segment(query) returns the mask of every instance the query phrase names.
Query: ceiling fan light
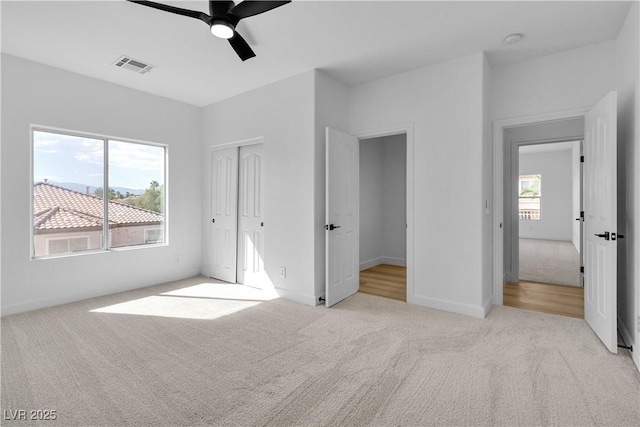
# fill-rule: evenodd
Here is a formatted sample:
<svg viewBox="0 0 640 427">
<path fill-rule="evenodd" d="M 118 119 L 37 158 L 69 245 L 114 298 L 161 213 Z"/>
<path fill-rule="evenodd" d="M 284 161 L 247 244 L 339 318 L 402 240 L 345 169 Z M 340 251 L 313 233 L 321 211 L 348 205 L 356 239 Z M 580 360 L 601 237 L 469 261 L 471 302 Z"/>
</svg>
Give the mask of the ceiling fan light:
<svg viewBox="0 0 640 427">
<path fill-rule="evenodd" d="M 221 20 L 216 20 L 212 22 L 210 29 L 213 35 L 219 38 L 225 39 L 229 39 L 233 37 L 234 33 L 234 27 L 229 23 L 225 21 Z"/>
</svg>

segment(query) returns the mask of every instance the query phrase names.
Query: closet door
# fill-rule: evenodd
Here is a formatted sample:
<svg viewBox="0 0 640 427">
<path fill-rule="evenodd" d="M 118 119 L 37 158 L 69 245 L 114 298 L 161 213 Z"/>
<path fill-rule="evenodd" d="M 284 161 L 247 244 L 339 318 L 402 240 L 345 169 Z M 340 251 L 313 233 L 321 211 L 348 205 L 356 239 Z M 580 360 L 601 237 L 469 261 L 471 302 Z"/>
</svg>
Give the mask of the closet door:
<svg viewBox="0 0 640 427">
<path fill-rule="evenodd" d="M 236 282 L 237 227 L 238 163 L 238 148 L 227 149 L 214 151 L 212 155 L 212 205 L 211 232 L 210 236 L 211 248 L 210 268 L 211 277 L 232 283 Z"/>
<path fill-rule="evenodd" d="M 260 288 L 265 285 L 264 259 L 264 221 L 263 217 L 264 209 L 263 172 L 264 161 L 262 144 L 241 146 L 239 157 L 238 243 L 237 274 L 238 283 Z"/>
</svg>

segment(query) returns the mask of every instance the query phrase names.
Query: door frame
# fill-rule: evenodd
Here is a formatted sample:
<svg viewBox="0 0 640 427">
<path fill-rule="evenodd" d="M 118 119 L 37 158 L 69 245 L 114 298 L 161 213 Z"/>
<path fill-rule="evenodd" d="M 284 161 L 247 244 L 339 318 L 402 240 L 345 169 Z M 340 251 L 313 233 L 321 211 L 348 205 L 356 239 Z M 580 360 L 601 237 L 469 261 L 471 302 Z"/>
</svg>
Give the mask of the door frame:
<svg viewBox="0 0 640 427">
<path fill-rule="evenodd" d="M 548 113 L 537 114 L 496 120 L 493 121 L 493 275 L 493 305 L 503 305 L 504 271 L 503 223 L 510 218 L 504 218 L 504 167 L 503 163 L 504 149 L 504 130 L 508 128 L 539 123 L 585 117 L 590 107 Z"/>
<path fill-rule="evenodd" d="M 213 192 L 211 185 L 213 178 L 213 155 L 215 151 L 223 150 L 231 148 L 237 148 L 239 153 L 239 147 L 251 145 L 263 144 L 263 156 L 264 154 L 264 144 L 265 138 L 262 136 L 258 137 L 235 141 L 220 144 L 210 145 L 209 162 L 209 174 L 207 187 L 209 200 L 211 200 L 209 210 L 209 217 L 206 221 L 208 227 L 210 227 L 210 219 L 212 216 L 211 208 L 214 202 L 210 199 Z M 212 244 L 211 233 L 206 233 L 209 237 L 209 241 L 206 243 L 209 251 L 208 258 L 207 276 L 211 278 L 212 271 L 211 267 L 212 259 Z M 236 220 L 236 240 L 238 236 L 238 223 Z M 237 252 L 237 245 L 236 248 L 236 270 L 238 265 Z M 239 176 L 235 176 L 238 183 L 239 181 Z M 235 284 L 237 282 L 237 275 Z"/>
<path fill-rule="evenodd" d="M 414 157 L 414 123 L 407 123 L 398 125 L 368 130 L 353 132 L 349 133 L 359 139 L 359 144 L 363 139 L 367 139 L 404 134 L 406 137 L 406 189 L 406 219 L 407 223 L 406 232 L 406 289 L 407 303 L 415 304 L 414 293 L 414 219 L 414 165 L 413 161 Z M 358 267 L 359 272 L 359 259 L 357 259 Z"/>
</svg>

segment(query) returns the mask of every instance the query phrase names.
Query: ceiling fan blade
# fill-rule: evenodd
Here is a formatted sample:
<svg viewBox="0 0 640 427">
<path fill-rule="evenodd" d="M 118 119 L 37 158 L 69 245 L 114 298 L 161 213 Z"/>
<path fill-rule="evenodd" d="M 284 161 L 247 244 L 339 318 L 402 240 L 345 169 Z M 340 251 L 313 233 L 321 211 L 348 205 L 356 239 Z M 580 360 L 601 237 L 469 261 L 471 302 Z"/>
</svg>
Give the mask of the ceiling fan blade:
<svg viewBox="0 0 640 427">
<path fill-rule="evenodd" d="M 241 19 L 260 14 L 276 8 L 291 2 L 292 1 L 255 1 L 245 0 L 238 4 L 229 11 L 229 13 L 235 16 L 239 19 Z"/>
<path fill-rule="evenodd" d="M 234 36 L 228 40 L 230 44 L 242 61 L 246 61 L 246 60 L 256 56 L 254 52 L 248 44 L 240 34 L 234 31 Z"/>
<path fill-rule="evenodd" d="M 209 0 L 209 7 L 210 13 L 212 17 L 216 17 L 221 16 L 225 14 L 234 7 L 234 1 L 229 1 Z"/>
<path fill-rule="evenodd" d="M 211 21 L 210 17 L 206 14 L 201 12 L 190 10 L 162 4 L 150 1 L 132 0 L 127 0 L 127 1 L 149 7 L 168 12 L 185 16 L 193 18 L 198 19 L 204 22 L 208 25 L 210 25 Z"/>
</svg>

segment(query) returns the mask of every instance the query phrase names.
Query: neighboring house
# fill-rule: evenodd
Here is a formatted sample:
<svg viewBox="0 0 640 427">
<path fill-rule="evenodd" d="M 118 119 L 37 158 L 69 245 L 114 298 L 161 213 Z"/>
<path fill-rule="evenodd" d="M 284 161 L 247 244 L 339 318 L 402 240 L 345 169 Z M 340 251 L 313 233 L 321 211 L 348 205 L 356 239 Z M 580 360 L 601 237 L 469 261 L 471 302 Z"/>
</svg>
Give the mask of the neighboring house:
<svg viewBox="0 0 640 427">
<path fill-rule="evenodd" d="M 34 256 L 50 255 L 103 248 L 103 199 L 94 195 L 85 194 L 47 183 L 36 183 L 34 187 L 33 209 L 34 245 Z M 119 247 L 155 243 L 163 241 L 163 214 L 115 201 L 109 201 L 108 207 L 109 227 L 109 238 L 108 247 Z"/>
</svg>

